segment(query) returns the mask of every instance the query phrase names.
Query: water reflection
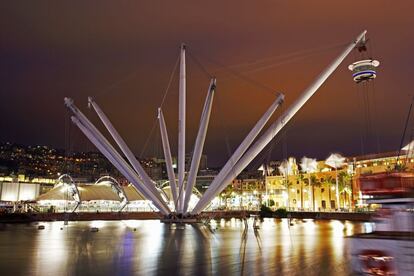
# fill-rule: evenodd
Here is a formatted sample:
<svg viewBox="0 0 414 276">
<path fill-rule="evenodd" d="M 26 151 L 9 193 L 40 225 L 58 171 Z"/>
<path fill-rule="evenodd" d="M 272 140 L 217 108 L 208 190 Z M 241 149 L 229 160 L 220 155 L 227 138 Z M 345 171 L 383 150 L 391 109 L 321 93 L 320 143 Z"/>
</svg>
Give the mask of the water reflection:
<svg viewBox="0 0 414 276">
<path fill-rule="evenodd" d="M 100 275 L 129 275 L 133 274 L 162 275 L 180 274 L 185 275 L 209 275 L 213 274 L 234 275 L 268 274 L 289 275 L 349 275 L 350 271 L 345 236 L 370 230 L 370 224 L 335 221 L 296 220 L 291 224 L 286 219 L 267 219 L 257 224 L 257 229 L 253 228 L 253 220 L 247 221 L 247 229 L 244 221 L 233 219 L 212 221 L 209 226 L 199 224 L 180 226 L 163 224 L 158 221 L 107 221 L 71 222 L 65 227 L 62 222 L 44 223 L 46 229 L 38 230 L 36 225 L 6 225 L 0 233 L 0 270 L 15 275 L 29 274 L 46 275 L 66 275 L 77 274 Z M 98 232 L 91 232 L 92 227 L 100 228 Z"/>
</svg>

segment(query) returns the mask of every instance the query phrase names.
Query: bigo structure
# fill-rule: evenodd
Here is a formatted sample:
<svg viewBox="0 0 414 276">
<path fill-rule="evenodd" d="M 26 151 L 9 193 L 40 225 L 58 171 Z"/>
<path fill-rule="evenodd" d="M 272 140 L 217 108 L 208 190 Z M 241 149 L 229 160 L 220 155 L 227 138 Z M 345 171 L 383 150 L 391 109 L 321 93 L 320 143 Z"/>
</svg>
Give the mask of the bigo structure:
<svg viewBox="0 0 414 276">
<path fill-rule="evenodd" d="M 66 106 L 73 114 L 70 119 L 109 161 L 117 168 L 127 180 L 131 182 L 146 199 L 152 201 L 153 204 L 166 219 L 172 221 L 176 219 L 195 219 L 226 186 L 261 152 L 301 108 L 314 94 L 350 53 L 353 49 L 364 44 L 366 40 L 364 31 L 344 49 L 342 53 L 331 63 L 284 113 L 270 125 L 268 129 L 259 137 L 258 136 L 275 111 L 284 102 L 284 94 L 278 94 L 275 100 L 257 122 L 238 147 L 194 207 L 189 208 L 189 202 L 195 182 L 206 136 L 216 87 L 216 78 L 211 78 L 201 116 L 198 132 L 195 142 L 189 171 L 185 173 L 186 105 L 186 48 L 183 44 L 180 49 L 179 92 L 178 137 L 178 177 L 176 178 L 173 167 L 169 140 L 163 114 L 161 108 L 158 109 L 158 117 L 164 154 L 173 201 L 173 205 L 169 204 L 164 200 L 156 186 L 154 181 L 150 178 L 123 139 L 102 110 L 90 96 L 88 100 L 89 106 L 93 108 L 121 151 L 128 161 L 128 163 L 120 153 L 75 105 L 73 100 L 69 98 L 63 99 Z"/>
</svg>

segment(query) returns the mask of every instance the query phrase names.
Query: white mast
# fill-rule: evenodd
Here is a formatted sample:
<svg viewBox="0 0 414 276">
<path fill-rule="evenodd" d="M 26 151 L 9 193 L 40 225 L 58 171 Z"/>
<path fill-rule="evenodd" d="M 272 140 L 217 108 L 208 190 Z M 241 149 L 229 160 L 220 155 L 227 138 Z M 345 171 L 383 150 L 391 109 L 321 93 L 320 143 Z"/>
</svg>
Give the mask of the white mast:
<svg viewBox="0 0 414 276">
<path fill-rule="evenodd" d="M 127 158 L 134 169 L 142 180 L 144 184 L 159 200 L 163 201 L 158 190 L 156 189 L 155 184 L 146 172 L 127 145 L 123 139 L 119 134 L 112 124 L 108 118 L 96 102 L 89 96 L 88 101 L 89 105 L 93 105 L 92 106 L 102 122 L 105 126 L 121 150 Z"/>
<path fill-rule="evenodd" d="M 172 195 L 175 207 L 176 211 L 177 209 L 177 187 L 175 177 L 174 169 L 173 169 L 171 153 L 168 135 L 164 118 L 161 108 L 159 108 L 158 111 L 158 120 L 159 120 L 161 136 L 164 154 L 167 172 L 169 180 Z"/>
<path fill-rule="evenodd" d="M 98 149 L 128 180 L 134 185 L 143 196 L 152 201 L 162 214 L 167 215 L 171 212 L 170 211 L 167 206 L 158 200 L 145 186 L 141 184 L 141 181 L 134 171 L 128 165 L 125 160 L 121 157 L 116 155 L 108 145 L 102 139 L 99 135 L 101 133 L 95 133 L 86 125 L 81 122 L 81 118 L 76 116 L 71 117 L 73 123 L 77 125 L 78 127 L 85 135 Z"/>
<path fill-rule="evenodd" d="M 271 117 L 280 104 L 282 104 L 284 99 L 284 95 L 280 94 L 264 114 L 257 122 L 227 162 L 216 177 L 214 179 L 210 186 L 204 194 L 196 206 L 203 205 L 205 200 L 208 205 L 207 200 L 215 190 L 214 187 L 218 187 L 222 180 L 229 172 L 249 147 L 260 132 Z"/>
<path fill-rule="evenodd" d="M 178 200 L 178 212 L 182 214 L 183 208 L 184 197 L 183 194 L 184 187 L 185 169 L 185 139 L 186 117 L 186 72 L 185 49 L 185 45 L 183 44 L 181 45 L 180 60 L 179 87 L 179 111 L 178 134 L 178 185 L 179 189 Z"/>
<path fill-rule="evenodd" d="M 200 213 L 214 197 L 218 195 L 230 182 L 233 179 L 250 163 L 277 134 L 300 109 L 318 89 L 335 70 L 347 56 L 361 40 L 365 38 L 366 30 L 358 36 L 356 40 L 349 45 L 318 77 L 302 94 L 286 112 L 276 121 L 268 129 L 250 149 L 244 155 L 218 185 L 211 185 L 191 213 L 194 214 Z M 212 192 L 207 194 L 211 190 Z"/>
<path fill-rule="evenodd" d="M 192 158 L 191 165 L 186 186 L 185 196 L 184 200 L 183 213 L 186 213 L 187 211 L 189 201 L 192 194 L 192 190 L 195 184 L 198 170 L 206 136 L 207 132 L 208 125 L 210 117 L 216 83 L 216 79 L 214 77 L 210 83 L 207 94 L 200 121 L 200 124 L 195 144 Z"/>
<path fill-rule="evenodd" d="M 79 123 L 72 119 L 72 120 L 79 128 L 83 127 L 85 129 L 90 132 L 95 141 L 91 141 L 113 164 L 121 173 L 125 172 L 129 175 L 129 179 L 136 179 L 132 183 L 140 190 L 144 189 L 149 192 L 142 193 L 148 199 L 153 201 L 155 206 L 164 214 L 171 213 L 168 207 L 163 200 L 160 200 L 158 196 L 152 193 L 150 189 L 144 185 L 144 188 L 139 188 L 143 184 L 141 179 L 139 177 L 122 157 L 116 150 L 102 134 L 87 118 L 74 104 L 72 99 L 66 98 L 64 100 L 66 106 L 74 113 L 75 117 Z M 110 155 L 110 159 L 104 152 L 102 152 L 101 148 L 104 148 L 106 152 Z M 89 139 L 92 139 L 85 132 L 81 129 Z M 96 141 L 100 144 L 100 147 L 97 146 Z M 115 160 L 115 164 L 113 161 L 110 160 Z M 123 175 L 126 177 L 128 175 Z"/>
</svg>

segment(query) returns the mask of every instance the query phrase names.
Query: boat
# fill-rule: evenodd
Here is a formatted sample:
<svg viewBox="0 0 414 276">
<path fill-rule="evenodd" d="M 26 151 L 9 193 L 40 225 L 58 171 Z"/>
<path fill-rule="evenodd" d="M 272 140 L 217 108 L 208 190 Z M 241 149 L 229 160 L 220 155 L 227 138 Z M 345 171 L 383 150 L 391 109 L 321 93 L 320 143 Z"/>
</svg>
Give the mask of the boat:
<svg viewBox="0 0 414 276">
<path fill-rule="evenodd" d="M 367 204 L 379 204 L 381 207 L 377 209 L 373 220 L 375 224 L 374 231 L 370 233 L 359 234 L 349 237 L 349 241 L 351 257 L 351 264 L 354 273 L 361 275 L 414 275 L 414 173 L 406 172 L 389 172 L 385 173 L 372 174 L 360 177 L 359 182 L 362 194 L 367 198 Z"/>
</svg>

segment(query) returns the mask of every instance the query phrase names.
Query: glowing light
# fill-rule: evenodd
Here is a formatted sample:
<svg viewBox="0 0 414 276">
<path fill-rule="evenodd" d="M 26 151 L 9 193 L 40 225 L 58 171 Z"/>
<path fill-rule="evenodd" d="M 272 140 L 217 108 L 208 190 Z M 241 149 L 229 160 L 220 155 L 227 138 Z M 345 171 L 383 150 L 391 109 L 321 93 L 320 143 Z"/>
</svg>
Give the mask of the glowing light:
<svg viewBox="0 0 414 276">
<path fill-rule="evenodd" d="M 346 221 L 345 224 L 345 233 L 348 237 L 349 236 L 353 235 L 354 231 L 354 225 L 348 221 Z"/>
<path fill-rule="evenodd" d="M 90 222 L 90 227 L 93 228 L 100 228 L 104 226 L 106 222 L 101 220 L 94 220 Z"/>
<path fill-rule="evenodd" d="M 141 222 L 138 220 L 124 220 L 122 221 L 127 227 L 132 228 L 138 228 L 140 226 Z"/>
<path fill-rule="evenodd" d="M 317 163 L 316 159 L 311 158 L 303 157 L 300 164 L 302 171 L 306 173 L 313 173 L 317 171 Z"/>
<path fill-rule="evenodd" d="M 280 174 L 286 177 L 286 176 L 290 175 L 294 175 L 294 171 L 297 166 L 296 164 L 296 160 L 294 157 L 290 157 L 288 160 L 284 160 L 278 168 Z"/>
<path fill-rule="evenodd" d="M 368 222 L 367 222 L 363 224 L 364 228 L 364 232 L 368 233 L 373 232 L 374 228 L 372 223 Z"/>
<path fill-rule="evenodd" d="M 337 153 L 333 153 L 326 159 L 325 163 L 329 166 L 337 169 L 343 166 L 344 164 L 345 158 L 341 156 L 341 155 Z"/>
<path fill-rule="evenodd" d="M 39 231 L 35 238 L 36 246 L 35 263 L 42 263 L 46 261 L 49 265 L 37 265 L 38 271 L 36 272 L 40 275 L 52 274 L 53 275 L 62 275 L 62 265 L 67 259 L 68 246 L 67 241 L 63 236 L 65 232 L 60 230 L 62 223 L 60 222 L 51 222 L 49 223 L 44 223 L 45 227 L 45 231 Z"/>
<path fill-rule="evenodd" d="M 336 220 L 332 220 L 330 223 L 330 224 L 332 227 L 334 231 L 334 236 L 337 236 L 338 234 L 342 237 L 343 236 L 344 224 L 340 221 Z"/>
</svg>

